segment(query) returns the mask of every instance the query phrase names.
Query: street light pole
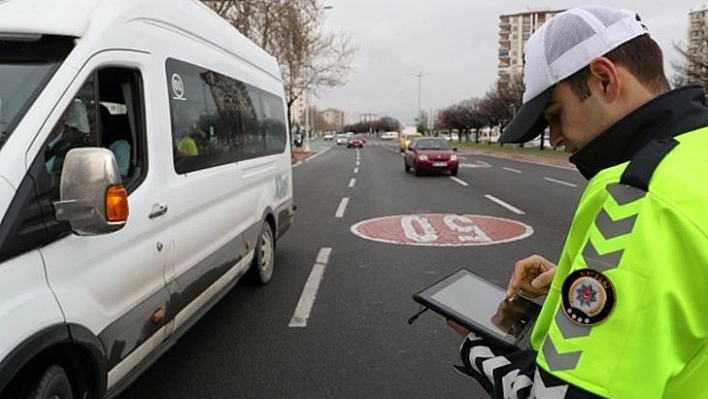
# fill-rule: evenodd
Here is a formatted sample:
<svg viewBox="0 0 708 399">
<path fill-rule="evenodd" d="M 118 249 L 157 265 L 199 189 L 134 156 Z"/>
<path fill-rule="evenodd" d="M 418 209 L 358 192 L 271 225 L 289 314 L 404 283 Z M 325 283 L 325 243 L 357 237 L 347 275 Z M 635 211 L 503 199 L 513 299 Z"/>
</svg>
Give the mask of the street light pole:
<svg viewBox="0 0 708 399">
<path fill-rule="evenodd" d="M 412 75 L 418 77 L 418 112 L 416 116 L 416 121 L 421 122 L 417 119 L 421 117 L 422 108 L 421 107 L 421 78 L 424 76 L 429 75 L 429 73 L 423 74 L 422 71 L 418 71 L 420 73 Z"/>
<path fill-rule="evenodd" d="M 305 97 L 305 132 L 303 140 L 304 140 L 303 150 L 307 152 L 311 151 L 309 143 L 309 123 L 310 125 L 309 118 L 310 109 L 309 91 L 304 93 Z"/>
</svg>

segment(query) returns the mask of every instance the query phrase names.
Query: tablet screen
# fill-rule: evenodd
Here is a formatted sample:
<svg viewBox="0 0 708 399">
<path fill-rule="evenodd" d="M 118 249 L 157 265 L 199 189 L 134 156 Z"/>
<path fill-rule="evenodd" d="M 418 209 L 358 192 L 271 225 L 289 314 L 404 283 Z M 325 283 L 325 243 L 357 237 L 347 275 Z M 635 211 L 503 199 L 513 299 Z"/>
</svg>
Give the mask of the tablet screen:
<svg viewBox="0 0 708 399">
<path fill-rule="evenodd" d="M 540 305 L 524 298 L 516 297 L 511 300 L 505 300 L 505 290 L 465 269 L 462 269 L 427 288 L 414 296 L 416 301 L 453 320 L 473 331 L 486 337 L 502 341 L 497 343 L 517 346 L 530 330 L 533 323 L 540 309 Z"/>
</svg>

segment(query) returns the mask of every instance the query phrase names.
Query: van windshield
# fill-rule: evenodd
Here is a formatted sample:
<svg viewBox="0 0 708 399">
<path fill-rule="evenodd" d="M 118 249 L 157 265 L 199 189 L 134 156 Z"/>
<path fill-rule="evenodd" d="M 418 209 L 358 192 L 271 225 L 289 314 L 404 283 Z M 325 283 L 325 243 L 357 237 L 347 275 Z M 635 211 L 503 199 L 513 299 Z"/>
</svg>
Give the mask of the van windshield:
<svg viewBox="0 0 708 399">
<path fill-rule="evenodd" d="M 24 115 L 74 46 L 73 38 L 61 36 L 24 35 L 0 34 L 0 150 L 9 138 Z"/>
</svg>

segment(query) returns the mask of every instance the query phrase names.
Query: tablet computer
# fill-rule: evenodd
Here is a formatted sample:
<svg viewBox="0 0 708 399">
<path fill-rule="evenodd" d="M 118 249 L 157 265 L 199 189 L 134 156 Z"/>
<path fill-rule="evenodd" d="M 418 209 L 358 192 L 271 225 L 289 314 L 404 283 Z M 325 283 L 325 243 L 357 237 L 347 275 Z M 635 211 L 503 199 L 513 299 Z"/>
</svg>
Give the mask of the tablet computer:
<svg viewBox="0 0 708 399">
<path fill-rule="evenodd" d="M 540 305 L 526 298 L 516 296 L 509 300 L 506 299 L 506 291 L 497 285 L 465 269 L 461 269 L 418 293 L 414 294 L 413 299 L 424 306 L 456 322 L 490 342 L 506 349 L 512 349 L 527 346 L 527 337 L 540 310 Z"/>
</svg>

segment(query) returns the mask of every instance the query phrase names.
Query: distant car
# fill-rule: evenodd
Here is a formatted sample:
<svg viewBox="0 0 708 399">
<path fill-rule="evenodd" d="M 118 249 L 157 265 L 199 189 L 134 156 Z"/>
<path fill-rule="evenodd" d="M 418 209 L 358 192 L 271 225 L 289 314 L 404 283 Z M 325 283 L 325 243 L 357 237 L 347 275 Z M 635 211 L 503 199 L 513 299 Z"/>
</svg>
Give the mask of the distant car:
<svg viewBox="0 0 708 399">
<path fill-rule="evenodd" d="M 324 135 L 324 140 L 327 141 L 332 141 L 334 138 L 333 134 L 329 133 L 328 133 Z"/>
<path fill-rule="evenodd" d="M 385 132 L 381 137 L 382 140 L 394 140 L 398 138 L 398 133 L 394 131 L 388 131 L 390 132 Z"/>
<path fill-rule="evenodd" d="M 363 148 L 364 142 L 365 144 L 365 139 L 362 137 L 358 135 L 353 135 L 349 137 L 347 141 L 347 148 Z"/>
<path fill-rule="evenodd" d="M 349 136 L 349 135 L 340 133 L 336 135 L 335 143 L 338 145 L 343 144 L 347 144 Z"/>
<path fill-rule="evenodd" d="M 414 133 L 406 133 L 401 136 L 399 140 L 399 144 L 400 150 L 401 152 L 405 152 L 407 149 L 412 139 L 424 136 L 420 133 L 416 132 Z"/>
<path fill-rule="evenodd" d="M 422 137 L 412 140 L 404 154 L 404 166 L 406 172 L 413 170 L 417 177 L 422 171 L 445 172 L 450 172 L 452 176 L 456 176 L 458 173 L 459 162 L 456 154 L 457 148 L 451 148 L 446 140 L 439 138 Z"/>
</svg>

